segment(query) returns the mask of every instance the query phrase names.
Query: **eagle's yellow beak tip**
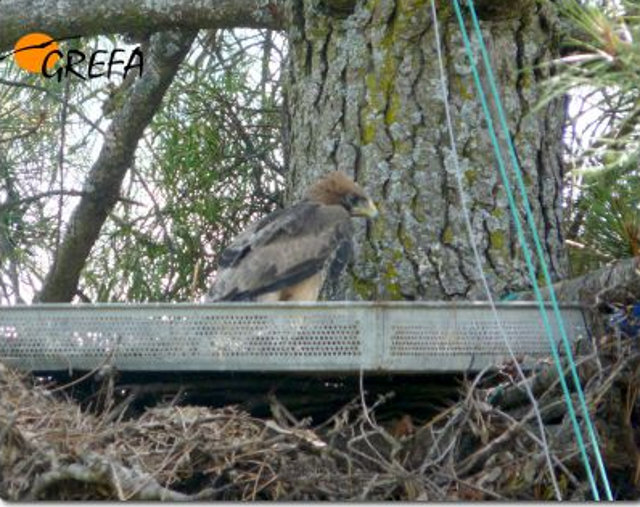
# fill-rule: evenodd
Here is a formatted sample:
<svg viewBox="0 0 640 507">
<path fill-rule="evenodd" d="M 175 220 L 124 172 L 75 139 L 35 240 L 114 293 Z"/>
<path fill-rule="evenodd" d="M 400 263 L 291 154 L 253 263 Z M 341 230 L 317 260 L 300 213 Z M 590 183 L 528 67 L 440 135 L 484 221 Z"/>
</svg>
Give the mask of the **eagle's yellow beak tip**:
<svg viewBox="0 0 640 507">
<path fill-rule="evenodd" d="M 367 204 L 368 204 L 366 208 L 365 207 L 363 211 L 365 216 L 371 219 L 376 219 L 379 214 L 379 212 L 373 201 L 369 200 Z"/>
<path fill-rule="evenodd" d="M 368 200 L 366 205 L 358 206 L 353 208 L 352 213 L 353 216 L 357 216 L 364 217 L 368 219 L 375 219 L 379 215 L 379 211 L 373 202 L 374 201 Z"/>
</svg>

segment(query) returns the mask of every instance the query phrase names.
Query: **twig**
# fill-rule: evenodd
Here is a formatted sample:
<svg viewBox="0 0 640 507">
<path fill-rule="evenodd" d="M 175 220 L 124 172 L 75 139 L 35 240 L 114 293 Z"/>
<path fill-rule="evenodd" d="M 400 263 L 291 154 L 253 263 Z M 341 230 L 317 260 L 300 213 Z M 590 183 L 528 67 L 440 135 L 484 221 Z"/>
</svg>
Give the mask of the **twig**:
<svg viewBox="0 0 640 507">
<path fill-rule="evenodd" d="M 135 491 L 140 481 L 146 484 L 136 492 L 135 499 L 140 500 L 158 500 L 181 501 L 189 500 L 190 496 L 162 487 L 154 478 L 143 473 L 135 472 L 117 463 L 90 451 L 82 458 L 83 464 L 76 463 L 61 466 L 56 469 L 44 473 L 36 479 L 30 495 L 30 500 L 37 500 L 46 489 L 68 480 L 76 481 L 96 486 L 103 485 L 118 489 L 123 492 L 128 490 Z"/>
</svg>

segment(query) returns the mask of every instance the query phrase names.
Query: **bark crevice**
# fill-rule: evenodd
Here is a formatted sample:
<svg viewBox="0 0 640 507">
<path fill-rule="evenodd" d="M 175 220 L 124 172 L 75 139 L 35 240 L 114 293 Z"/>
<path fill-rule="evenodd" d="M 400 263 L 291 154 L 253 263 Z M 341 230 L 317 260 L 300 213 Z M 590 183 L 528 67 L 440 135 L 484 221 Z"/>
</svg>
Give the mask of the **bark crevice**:
<svg viewBox="0 0 640 507">
<path fill-rule="evenodd" d="M 342 281 L 324 296 L 335 299 L 482 299 L 486 297 L 477 270 L 460 205 L 450 150 L 429 5 L 417 0 L 363 0 L 348 17 L 331 17 L 316 8 L 318 0 L 303 0 L 305 21 L 290 33 L 290 73 L 291 143 L 289 155 L 293 199 L 318 175 L 339 168 L 352 175 L 370 192 L 380 209 L 381 218 L 370 226 L 356 226 L 356 261 Z M 553 24 L 539 21 L 535 4 L 526 0 L 516 16 L 481 22 L 521 165 L 534 216 L 545 238 L 543 247 L 555 280 L 564 275 L 565 261 L 555 228 L 561 212 L 556 195 L 561 168 L 558 164 L 560 145 L 556 121 L 547 116 L 559 114 L 555 104 L 537 115 L 527 114 L 541 94 L 540 83 L 531 68 L 542 58 L 553 56 Z M 477 98 L 456 20 L 442 11 L 440 33 L 453 122 L 474 235 L 488 280 L 495 297 L 525 288 L 530 284 L 496 165 L 482 110 Z M 313 69 L 306 73 L 305 58 L 309 52 L 324 57 L 311 60 Z M 321 91 L 310 101 L 308 89 Z M 476 41 L 472 47 L 480 62 Z M 507 155 L 505 139 L 499 139 Z"/>
</svg>

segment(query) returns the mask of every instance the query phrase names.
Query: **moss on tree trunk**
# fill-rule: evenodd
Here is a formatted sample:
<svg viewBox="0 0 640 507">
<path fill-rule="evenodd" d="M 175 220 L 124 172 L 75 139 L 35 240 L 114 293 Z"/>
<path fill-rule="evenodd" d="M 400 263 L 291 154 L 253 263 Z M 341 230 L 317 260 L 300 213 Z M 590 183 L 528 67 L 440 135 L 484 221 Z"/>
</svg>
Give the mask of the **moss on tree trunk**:
<svg viewBox="0 0 640 507">
<path fill-rule="evenodd" d="M 307 184 L 324 172 L 341 168 L 367 187 L 381 210 L 381 218 L 370 226 L 360 225 L 357 231 L 356 261 L 337 285 L 325 288 L 327 298 L 368 299 L 485 299 L 463 221 L 446 127 L 429 0 L 364 0 L 354 5 L 352 12 L 339 12 L 320 0 L 306 0 L 294 3 L 289 16 L 290 58 L 287 89 L 287 115 L 289 199 L 298 198 Z M 550 67 L 536 67 L 556 55 L 555 19 L 549 5 L 526 1 L 512 4 L 511 16 L 489 12 L 481 22 L 497 79 L 545 253 L 555 280 L 566 276 L 566 261 L 561 230 L 561 137 L 564 109 L 560 100 L 535 113 L 530 113 L 541 93 L 541 81 L 548 77 Z M 439 13 L 450 103 L 475 237 L 489 283 L 496 296 L 529 287 L 528 277 L 495 160 L 457 25 L 449 6 L 441 5 Z"/>
</svg>

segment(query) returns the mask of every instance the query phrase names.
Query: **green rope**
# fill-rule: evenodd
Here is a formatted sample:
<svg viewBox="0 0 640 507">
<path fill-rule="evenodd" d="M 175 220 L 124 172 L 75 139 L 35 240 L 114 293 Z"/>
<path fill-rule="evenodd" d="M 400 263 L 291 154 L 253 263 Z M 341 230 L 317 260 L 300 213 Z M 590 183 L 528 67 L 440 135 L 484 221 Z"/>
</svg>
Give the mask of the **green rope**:
<svg viewBox="0 0 640 507">
<path fill-rule="evenodd" d="M 526 212 L 527 219 L 544 275 L 546 284 L 549 289 L 549 294 L 563 344 L 569 363 L 572 377 L 579 400 L 586 426 L 607 498 L 610 502 L 613 499 L 606 471 L 600 451 L 597 438 L 589 413 L 568 338 L 558 304 L 550 275 L 544 258 L 541 243 L 537 231 L 527 196 L 526 189 L 521 173 L 515 150 L 509 131 L 492 70 L 488 53 L 485 46 L 474 6 L 473 0 L 467 0 L 468 7 L 471 13 L 474 26 L 487 72 L 492 95 L 497 108 L 502 129 L 506 138 L 516 178 Z M 572 405 L 570 397 L 567 402 Z M 533 279 L 537 285 L 537 279 Z"/>
<path fill-rule="evenodd" d="M 562 370 L 562 367 L 545 307 L 537 280 L 534 267 L 517 210 L 516 204 L 507 176 L 504 162 L 476 65 L 469 39 L 459 6 L 458 0 L 452 0 L 460 27 L 466 51 L 484 114 L 487 120 L 489 132 L 508 199 L 511 212 L 515 222 L 518 239 L 522 247 L 526 263 L 540 310 L 544 326 L 549 340 L 554 361 L 559 377 L 570 417 L 595 500 L 601 500 L 592 471 L 580 428 Z M 544 259 L 544 255 L 529 203 L 525 187 L 499 96 L 473 4 L 473 0 L 467 0 L 485 64 L 491 90 L 503 131 L 508 144 L 514 171 L 520 191 L 528 222 L 549 292 L 554 313 L 569 362 L 572 376 L 601 475 L 608 499 L 612 500 L 610 488 L 597 440 L 589 415 L 569 343 L 553 288 L 551 278 Z"/>
</svg>

